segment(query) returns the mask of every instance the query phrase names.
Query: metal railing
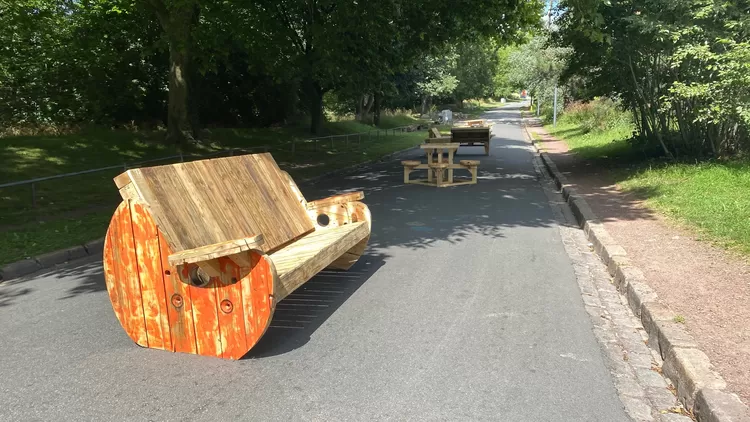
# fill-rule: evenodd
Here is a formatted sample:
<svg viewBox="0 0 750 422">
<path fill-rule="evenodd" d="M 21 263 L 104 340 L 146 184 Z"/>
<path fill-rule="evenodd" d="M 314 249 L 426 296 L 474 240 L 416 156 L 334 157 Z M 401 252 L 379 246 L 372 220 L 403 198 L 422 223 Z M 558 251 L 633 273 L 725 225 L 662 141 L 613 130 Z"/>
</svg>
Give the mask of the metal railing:
<svg viewBox="0 0 750 422">
<path fill-rule="evenodd" d="M 32 208 L 36 208 L 37 204 L 36 191 L 36 185 L 42 182 L 93 173 L 118 169 L 125 171 L 129 169 L 140 167 L 146 164 L 163 161 L 179 160 L 181 162 L 189 161 L 193 159 L 202 159 L 224 155 L 231 156 L 237 155 L 238 153 L 247 154 L 261 150 L 266 153 L 271 149 L 267 146 L 260 146 L 251 148 L 236 148 L 223 150 L 208 154 L 181 154 L 141 161 L 122 164 L 80 171 L 36 178 L 2 184 L 0 184 L 0 189 L 20 186 L 29 185 L 31 192 Z"/>
<path fill-rule="evenodd" d="M 209 154 L 180 154 L 146 160 L 115 165 L 93 169 L 36 178 L 0 184 L 0 189 L 29 185 L 30 189 L 32 210 L 37 208 L 37 184 L 48 181 L 94 173 L 119 169 L 123 171 L 156 162 L 175 161 L 183 162 L 187 160 L 202 159 L 225 155 L 229 156 L 252 153 L 260 151 L 267 152 L 271 150 L 268 145 L 248 148 L 235 148 L 217 151 Z M 321 143 L 330 142 L 330 148 L 335 150 L 335 143 L 343 141 L 346 148 L 356 143 L 358 149 L 364 138 L 366 142 L 373 139 L 377 140 L 381 138 L 381 134 L 386 137 L 416 130 L 415 125 L 399 127 L 386 129 L 375 129 L 367 132 L 319 137 L 301 140 L 293 139 L 291 143 L 291 154 L 294 155 L 301 146 L 311 144 L 313 151 L 318 151 Z"/>
<path fill-rule="evenodd" d="M 389 136 L 389 131 L 392 136 L 395 136 L 397 132 L 401 134 L 415 130 L 415 125 L 409 125 L 400 127 L 385 129 L 377 129 L 359 133 L 337 135 L 333 135 L 315 138 L 310 138 L 301 140 L 293 139 L 291 143 L 291 153 L 294 155 L 301 146 L 312 144 L 312 150 L 317 151 L 320 149 L 319 144 L 324 144 L 330 141 L 330 148 L 335 149 L 335 140 L 343 140 L 346 149 L 356 141 L 357 147 L 361 146 L 362 138 L 366 136 L 366 141 L 370 141 L 374 136 L 375 140 L 380 139 L 381 133 L 384 133 L 384 137 Z"/>
</svg>

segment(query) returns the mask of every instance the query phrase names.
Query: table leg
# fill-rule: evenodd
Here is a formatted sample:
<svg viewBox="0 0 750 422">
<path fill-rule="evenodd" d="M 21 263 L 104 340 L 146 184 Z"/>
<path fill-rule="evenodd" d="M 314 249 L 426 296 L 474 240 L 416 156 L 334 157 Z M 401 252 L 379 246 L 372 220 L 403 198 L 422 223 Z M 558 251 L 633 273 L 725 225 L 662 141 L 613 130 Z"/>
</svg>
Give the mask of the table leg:
<svg viewBox="0 0 750 422">
<path fill-rule="evenodd" d="M 452 165 L 454 161 L 454 156 L 455 150 L 451 149 L 448 152 L 448 165 Z M 450 168 L 448 170 L 448 174 L 447 179 L 448 177 L 448 183 L 453 183 L 453 170 L 454 169 Z"/>
<path fill-rule="evenodd" d="M 428 165 L 432 163 L 433 153 L 433 152 L 429 150 L 427 151 L 428 173 L 428 183 L 431 183 L 433 180 L 433 171 Z"/>
</svg>

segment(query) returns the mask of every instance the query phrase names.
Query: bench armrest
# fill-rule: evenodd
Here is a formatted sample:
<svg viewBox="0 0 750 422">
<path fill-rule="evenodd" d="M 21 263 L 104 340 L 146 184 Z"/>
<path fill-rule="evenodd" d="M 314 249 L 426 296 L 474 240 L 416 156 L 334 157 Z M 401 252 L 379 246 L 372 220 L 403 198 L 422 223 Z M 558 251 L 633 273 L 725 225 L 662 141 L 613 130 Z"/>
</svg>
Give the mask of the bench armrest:
<svg viewBox="0 0 750 422">
<path fill-rule="evenodd" d="M 341 194 L 318 200 L 309 202 L 306 205 L 307 209 L 309 210 L 333 205 L 344 204 L 351 202 L 358 201 L 364 198 L 364 194 L 361 190 L 357 192 L 354 192 Z"/>
<path fill-rule="evenodd" d="M 248 238 L 233 240 L 186 250 L 173 254 L 168 257 L 168 262 L 172 265 L 179 265 L 200 262 L 236 254 L 254 249 L 259 249 L 264 242 L 263 235 L 257 235 Z"/>
</svg>

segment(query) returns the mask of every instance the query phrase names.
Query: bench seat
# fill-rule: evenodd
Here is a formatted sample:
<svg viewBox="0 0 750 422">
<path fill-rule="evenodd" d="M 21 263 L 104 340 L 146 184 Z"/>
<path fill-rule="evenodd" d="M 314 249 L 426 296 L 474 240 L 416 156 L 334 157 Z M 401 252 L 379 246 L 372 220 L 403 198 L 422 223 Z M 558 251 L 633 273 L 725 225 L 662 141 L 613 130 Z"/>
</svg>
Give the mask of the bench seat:
<svg viewBox="0 0 750 422">
<path fill-rule="evenodd" d="M 277 294 L 285 296 L 291 293 L 319 272 L 327 267 L 353 247 L 369 237 L 370 231 L 367 222 L 358 222 L 324 230 L 318 230 L 308 234 L 283 248 L 269 255 L 275 266 L 280 281 Z"/>
</svg>

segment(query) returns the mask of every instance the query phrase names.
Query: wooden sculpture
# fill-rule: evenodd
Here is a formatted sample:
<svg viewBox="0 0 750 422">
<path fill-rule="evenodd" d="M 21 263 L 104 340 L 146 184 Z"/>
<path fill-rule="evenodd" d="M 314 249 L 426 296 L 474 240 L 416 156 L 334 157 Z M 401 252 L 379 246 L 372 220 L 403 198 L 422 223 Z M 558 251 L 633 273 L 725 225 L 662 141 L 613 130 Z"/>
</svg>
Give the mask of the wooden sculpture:
<svg viewBox="0 0 750 422">
<path fill-rule="evenodd" d="M 368 206 L 358 201 L 364 197 L 362 192 L 349 193 L 307 203 L 289 174 L 281 171 L 270 154 L 264 153 L 129 170 L 114 178 L 123 200 L 115 212 L 106 235 L 104 251 L 104 275 L 114 312 L 127 334 L 142 347 L 234 359 L 242 357 L 256 344 L 269 326 L 276 304 L 323 269 L 348 270 L 364 252 L 370 235 L 371 218 Z"/>
</svg>

